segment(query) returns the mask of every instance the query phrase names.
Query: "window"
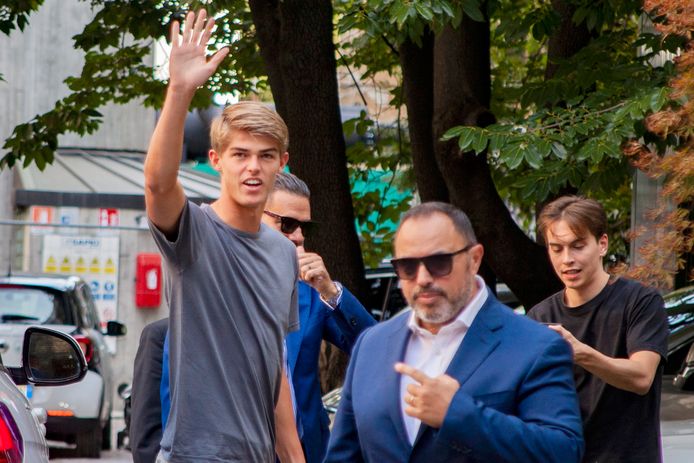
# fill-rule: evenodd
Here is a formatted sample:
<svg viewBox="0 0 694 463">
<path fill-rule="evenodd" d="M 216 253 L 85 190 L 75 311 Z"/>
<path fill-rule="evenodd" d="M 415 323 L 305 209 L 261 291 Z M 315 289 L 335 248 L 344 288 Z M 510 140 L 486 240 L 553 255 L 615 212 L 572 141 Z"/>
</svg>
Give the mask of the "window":
<svg viewBox="0 0 694 463">
<path fill-rule="evenodd" d="M 68 322 L 65 307 L 65 300 L 62 293 L 45 288 L 35 287 L 27 287 L 12 285 L 0 285 L 0 323 L 33 324 L 63 324 Z"/>
</svg>

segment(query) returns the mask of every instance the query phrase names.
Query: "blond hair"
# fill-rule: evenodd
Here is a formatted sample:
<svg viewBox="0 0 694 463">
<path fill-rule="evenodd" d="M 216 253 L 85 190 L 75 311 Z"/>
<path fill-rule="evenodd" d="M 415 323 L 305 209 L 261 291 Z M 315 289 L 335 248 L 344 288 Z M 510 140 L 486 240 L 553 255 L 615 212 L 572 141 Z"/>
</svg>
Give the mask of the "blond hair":
<svg viewBox="0 0 694 463">
<path fill-rule="evenodd" d="M 225 107 L 221 115 L 212 121 L 210 131 L 211 148 L 220 153 L 225 149 L 232 131 L 239 130 L 247 132 L 253 135 L 267 137 L 276 141 L 280 154 L 286 152 L 288 147 L 288 129 L 285 123 L 277 113 L 262 103 L 253 101 L 244 101 Z"/>
</svg>

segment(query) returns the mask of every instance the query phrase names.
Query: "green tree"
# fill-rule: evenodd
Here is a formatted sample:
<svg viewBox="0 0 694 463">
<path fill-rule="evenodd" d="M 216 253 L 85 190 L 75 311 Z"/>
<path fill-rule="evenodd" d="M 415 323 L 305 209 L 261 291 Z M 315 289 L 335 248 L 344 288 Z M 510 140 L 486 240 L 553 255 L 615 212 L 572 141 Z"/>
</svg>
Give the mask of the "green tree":
<svg viewBox="0 0 694 463">
<path fill-rule="evenodd" d="M 36 162 L 40 167 L 51 161 L 58 134 L 68 131 L 88 134 L 102 121 L 97 109 L 108 101 L 124 102 L 143 95 L 147 105 L 160 105 L 164 82 L 155 80 L 142 60 L 154 40 L 165 36 L 168 22 L 184 8 L 206 5 L 222 25 L 211 48 L 231 43 L 231 56 L 193 103 L 199 107 L 208 105 L 213 92 L 255 92 L 270 87 L 277 109 L 290 126 L 292 170 L 307 181 L 314 192 L 313 210 L 328 232 L 317 235 L 312 243 L 344 282 L 361 294 L 365 294 L 361 255 L 353 221 L 355 210 L 350 195 L 348 161 L 340 118 L 336 73 L 336 52 L 350 69 L 364 70 L 366 76 L 387 71 L 401 82 L 393 91 L 391 105 L 407 108 L 407 138 L 398 130 L 390 145 L 352 151 L 352 161 L 394 170 L 411 160 L 418 193 L 422 199 L 451 201 L 469 213 L 485 249 L 488 278 L 496 272 L 529 307 L 558 286 L 543 249 L 518 226 L 506 206 L 511 203 L 528 222 L 540 204 L 558 194 L 577 191 L 606 199 L 628 191 L 630 169 L 620 150 L 623 141 L 635 138 L 654 139 L 645 129 L 642 118 L 667 102 L 666 80 L 674 68 L 654 65 L 652 59 L 662 50 L 673 50 L 684 42 L 677 35 L 664 39 L 640 28 L 644 16 L 638 1 L 554 0 L 550 3 L 531 0 L 298 0 L 188 2 L 152 0 L 91 0 L 98 13 L 75 40 L 75 47 L 85 52 L 83 74 L 67 80 L 73 94 L 58 102 L 53 110 L 17 127 L 5 144 L 4 164 Z M 25 25 L 29 14 L 43 2 L 10 0 L 0 10 L 0 30 L 6 33 Z M 356 210 L 362 216 L 372 211 L 363 202 Z M 356 129 L 374 122 L 365 118 L 352 124 Z M 614 223 L 625 223 L 617 210 Z"/>
</svg>

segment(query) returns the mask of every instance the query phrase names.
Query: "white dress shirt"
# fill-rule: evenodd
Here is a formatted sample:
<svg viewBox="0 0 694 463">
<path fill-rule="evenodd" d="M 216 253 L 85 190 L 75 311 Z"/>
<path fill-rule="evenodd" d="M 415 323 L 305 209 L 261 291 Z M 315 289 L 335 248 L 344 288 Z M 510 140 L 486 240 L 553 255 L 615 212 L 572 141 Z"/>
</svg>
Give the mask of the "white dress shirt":
<svg viewBox="0 0 694 463">
<path fill-rule="evenodd" d="M 452 322 L 441 327 L 436 335 L 419 326 L 413 310 L 408 321 L 408 327 L 412 332 L 406 347 L 404 362 L 431 377 L 436 377 L 444 374 L 458 349 L 465 335 L 488 296 L 486 285 L 481 277 L 476 274 L 475 279 L 478 289 L 477 293 Z M 401 400 L 401 412 L 410 442 L 414 443 L 421 424 L 420 420 L 405 414 L 407 390 L 407 385 L 416 382 L 407 375 L 402 375 L 400 392 Z"/>
</svg>

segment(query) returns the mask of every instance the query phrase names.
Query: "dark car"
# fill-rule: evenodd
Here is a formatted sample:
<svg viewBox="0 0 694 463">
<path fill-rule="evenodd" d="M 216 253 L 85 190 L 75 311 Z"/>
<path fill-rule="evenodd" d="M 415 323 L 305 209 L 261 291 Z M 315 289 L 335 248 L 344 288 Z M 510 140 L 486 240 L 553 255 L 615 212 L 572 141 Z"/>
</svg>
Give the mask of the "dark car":
<svg viewBox="0 0 694 463">
<path fill-rule="evenodd" d="M 694 286 L 688 286 L 672 292 L 664 296 L 666 313 L 670 332 L 668 338 L 668 360 L 665 371 L 666 374 L 676 374 L 674 384 L 681 389 L 694 390 Z"/>
<path fill-rule="evenodd" d="M 33 407 L 43 408 L 47 411 L 46 433 L 48 439 L 74 444 L 76 456 L 90 458 L 98 458 L 102 449 L 110 448 L 110 416 L 112 408 L 113 380 L 111 369 L 111 355 L 105 343 L 104 335 L 125 335 L 125 327 L 114 320 L 102 327 L 89 286 L 85 281 L 75 276 L 43 275 L 15 275 L 0 278 L 0 333 L 4 342 L 3 360 L 6 366 L 19 367 L 21 363 L 19 353 L 25 330 L 31 325 L 43 325 L 70 335 L 82 349 L 88 365 L 87 375 L 80 382 L 53 388 L 27 387 L 25 392 Z"/>
</svg>

